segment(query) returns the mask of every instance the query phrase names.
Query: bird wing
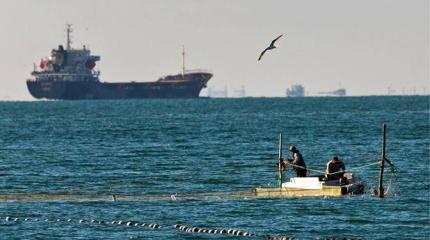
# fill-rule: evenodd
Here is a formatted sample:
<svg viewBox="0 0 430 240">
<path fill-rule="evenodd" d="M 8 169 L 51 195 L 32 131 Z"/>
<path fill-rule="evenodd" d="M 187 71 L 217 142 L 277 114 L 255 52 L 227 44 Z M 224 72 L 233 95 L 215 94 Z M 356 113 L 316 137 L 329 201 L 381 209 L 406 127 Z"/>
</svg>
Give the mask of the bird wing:
<svg viewBox="0 0 430 240">
<path fill-rule="evenodd" d="M 277 40 L 283 36 L 283 34 L 282 34 L 276 38 L 271 42 L 270 46 L 274 46 L 274 44 Z"/>
<path fill-rule="evenodd" d="M 258 60 L 259 61 L 260 61 L 265 52 L 269 49 L 267 48 L 261 52 L 259 57 Z"/>
</svg>

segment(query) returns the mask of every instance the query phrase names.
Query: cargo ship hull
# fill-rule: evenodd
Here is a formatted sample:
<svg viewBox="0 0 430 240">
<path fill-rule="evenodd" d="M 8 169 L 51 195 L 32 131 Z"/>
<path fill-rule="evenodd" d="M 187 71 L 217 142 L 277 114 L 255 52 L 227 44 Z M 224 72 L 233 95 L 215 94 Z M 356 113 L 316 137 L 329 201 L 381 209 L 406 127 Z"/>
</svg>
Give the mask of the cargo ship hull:
<svg viewBox="0 0 430 240">
<path fill-rule="evenodd" d="M 198 74 L 187 74 L 184 79 L 163 80 L 154 82 L 141 82 L 111 83 L 95 81 L 67 81 L 45 80 L 27 80 L 27 86 L 29 91 L 32 96 L 39 99 L 50 99 L 77 100 L 84 99 L 130 99 L 153 98 L 197 98 L 204 87 L 212 76 L 210 73 L 200 73 Z"/>
</svg>

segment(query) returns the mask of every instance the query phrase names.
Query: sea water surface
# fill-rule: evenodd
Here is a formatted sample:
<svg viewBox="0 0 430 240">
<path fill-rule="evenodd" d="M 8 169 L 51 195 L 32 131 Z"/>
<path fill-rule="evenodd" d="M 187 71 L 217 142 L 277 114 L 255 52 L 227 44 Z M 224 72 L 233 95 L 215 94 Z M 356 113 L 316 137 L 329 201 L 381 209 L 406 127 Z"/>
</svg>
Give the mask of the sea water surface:
<svg viewBox="0 0 430 240">
<path fill-rule="evenodd" d="M 0 239 L 248 239 L 236 236 L 183 233 L 171 227 L 175 224 L 210 228 L 237 229 L 257 233 L 256 239 L 264 239 L 265 235 L 294 237 L 300 239 L 312 239 L 332 237 L 344 237 L 368 239 L 429 239 L 430 232 L 429 149 L 429 96 L 405 97 L 364 97 L 268 98 L 164 100 L 0 102 Z M 387 157 L 397 168 L 396 181 L 392 181 L 386 198 L 380 199 L 367 194 L 361 196 L 291 198 L 256 198 L 249 194 L 253 188 L 260 186 L 274 186 L 276 182 L 278 133 L 283 133 L 285 146 L 294 144 L 302 153 L 309 168 L 322 170 L 333 155 L 338 155 L 350 170 L 378 161 L 381 156 L 381 130 L 383 122 L 387 124 Z M 377 185 L 378 166 L 374 165 L 353 172 L 367 182 L 366 192 Z M 87 223 L 92 219 L 107 222 L 123 220 L 162 224 L 163 228 L 157 229 L 120 225 Z M 389 186 L 391 174 L 387 167 L 385 185 Z M 117 201 L 112 201 L 112 194 L 118 196 Z M 88 222 L 80 224 L 80 218 Z"/>
</svg>

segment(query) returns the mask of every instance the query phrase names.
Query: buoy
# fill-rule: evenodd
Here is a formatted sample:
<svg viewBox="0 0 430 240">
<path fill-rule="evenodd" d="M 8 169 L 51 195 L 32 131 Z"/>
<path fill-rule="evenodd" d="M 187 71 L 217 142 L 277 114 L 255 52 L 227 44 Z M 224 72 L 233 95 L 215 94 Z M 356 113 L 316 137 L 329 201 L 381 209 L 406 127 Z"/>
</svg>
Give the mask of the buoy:
<svg viewBox="0 0 430 240">
<path fill-rule="evenodd" d="M 16 223 L 19 219 L 20 218 L 15 218 L 14 220 Z"/>
<path fill-rule="evenodd" d="M 134 226 L 138 226 L 139 224 L 140 223 L 135 223 Z"/>
<path fill-rule="evenodd" d="M 67 222 L 71 222 L 73 220 L 69 219 L 68 218 Z"/>
<path fill-rule="evenodd" d="M 79 223 L 84 223 L 84 221 L 85 220 L 81 219 L 80 218 Z"/>
<path fill-rule="evenodd" d="M 91 223 L 95 223 L 97 221 L 93 219 L 92 218 Z"/>
<path fill-rule="evenodd" d="M 147 224 L 144 223 L 142 223 L 141 226 L 143 227 Z"/>
<path fill-rule="evenodd" d="M 117 221 L 119 222 L 116 224 L 120 225 L 124 223 L 122 221 Z"/>
<path fill-rule="evenodd" d="M 34 221 L 39 221 L 38 217 L 37 219 L 36 217 Z"/>
<path fill-rule="evenodd" d="M 24 221 L 28 221 L 29 219 L 30 218 L 25 218 Z"/>
<path fill-rule="evenodd" d="M 125 225 L 130 226 L 132 225 L 132 222 L 126 222 L 128 223 Z"/>
<path fill-rule="evenodd" d="M 5 219 L 5 221 L 9 221 L 10 219 L 10 217 L 8 215 Z"/>
<path fill-rule="evenodd" d="M 115 222 L 117 221 L 112 221 L 111 223 L 112 225 L 117 223 Z"/>
</svg>

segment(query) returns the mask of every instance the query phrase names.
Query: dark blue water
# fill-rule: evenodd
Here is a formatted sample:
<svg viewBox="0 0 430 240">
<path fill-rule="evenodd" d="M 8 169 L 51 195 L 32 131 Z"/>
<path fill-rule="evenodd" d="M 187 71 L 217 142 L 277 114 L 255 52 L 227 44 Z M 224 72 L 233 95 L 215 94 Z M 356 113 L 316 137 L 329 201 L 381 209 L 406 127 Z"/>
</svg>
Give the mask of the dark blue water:
<svg viewBox="0 0 430 240">
<path fill-rule="evenodd" d="M 177 223 L 210 228 L 234 228 L 254 232 L 262 239 L 265 234 L 311 239 L 326 237 L 360 237 L 366 239 L 428 239 L 430 234 L 429 137 L 429 97 L 348 97 L 344 98 L 286 98 L 169 100 L 0 102 L 0 194 L 3 198 L 20 193 L 27 193 L 28 199 L 0 201 L 0 239 L 228 239 L 238 238 L 218 235 L 181 233 L 170 226 Z M 387 123 L 387 156 L 397 167 L 397 180 L 386 198 L 380 199 L 369 195 L 334 198 L 313 197 L 307 198 L 268 198 L 237 197 L 234 192 L 247 192 L 258 186 L 269 186 L 275 183 L 278 133 L 283 132 L 286 145 L 294 144 L 300 149 L 309 167 L 322 170 L 333 154 L 339 155 L 349 169 L 378 161 L 380 157 L 382 123 Z M 162 224 L 164 228 L 156 230 L 118 225 L 78 224 L 78 219 L 137 221 Z M 378 166 L 371 166 L 354 172 L 368 182 L 366 190 L 376 185 Z M 22 221 L 24 217 L 46 219 L 50 221 Z M 125 197 L 114 202 L 109 200 L 111 194 Z M 17 222 L 3 220 L 6 216 L 19 217 Z M 56 198 L 59 194 L 66 194 L 70 199 Z M 391 175 L 387 168 L 386 181 L 387 186 Z M 176 202 L 169 198 L 176 193 Z M 73 222 L 63 222 L 70 217 Z"/>
</svg>

